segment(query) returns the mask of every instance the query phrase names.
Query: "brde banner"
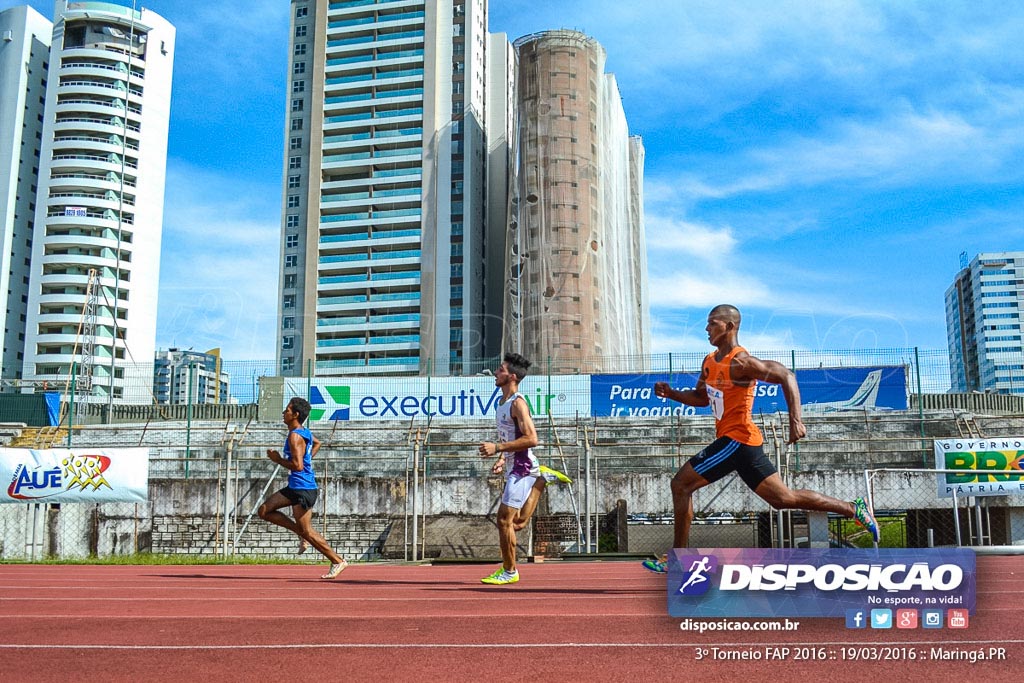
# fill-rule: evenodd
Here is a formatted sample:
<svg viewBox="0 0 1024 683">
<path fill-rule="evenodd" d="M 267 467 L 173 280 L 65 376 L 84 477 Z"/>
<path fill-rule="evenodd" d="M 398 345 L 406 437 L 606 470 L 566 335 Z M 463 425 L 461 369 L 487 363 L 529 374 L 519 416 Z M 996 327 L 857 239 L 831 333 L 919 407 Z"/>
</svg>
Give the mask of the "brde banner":
<svg viewBox="0 0 1024 683">
<path fill-rule="evenodd" d="M 669 556 L 667 587 L 669 615 L 676 617 L 845 617 L 849 610 L 866 612 L 872 609 L 915 608 L 965 609 L 973 615 L 975 604 L 975 554 L 969 549 L 687 549 L 673 549 Z"/>
<path fill-rule="evenodd" d="M 959 496 L 998 496 L 1024 493 L 1024 437 L 966 438 L 934 440 L 936 470 L 989 470 L 995 473 L 941 473 L 937 474 L 939 498 L 950 498 L 955 494 Z"/>
<path fill-rule="evenodd" d="M 0 448 L 0 482 L 6 485 L 4 495 L 0 496 L 0 503 L 74 503 L 143 502 L 148 499 L 148 470 L 149 450 L 145 448 L 97 449 L 53 449 L 41 450 Z"/>
</svg>

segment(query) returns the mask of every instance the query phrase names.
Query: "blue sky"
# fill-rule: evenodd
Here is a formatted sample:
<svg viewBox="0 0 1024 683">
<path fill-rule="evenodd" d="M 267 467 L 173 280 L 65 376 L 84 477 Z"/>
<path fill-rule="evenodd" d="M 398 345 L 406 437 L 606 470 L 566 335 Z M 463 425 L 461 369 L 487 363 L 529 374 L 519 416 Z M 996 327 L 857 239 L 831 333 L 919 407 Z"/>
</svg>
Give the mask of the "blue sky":
<svg viewBox="0 0 1024 683">
<path fill-rule="evenodd" d="M 607 70 L 616 74 L 631 132 L 643 136 L 646 148 L 645 201 L 655 352 L 706 350 L 703 328 L 707 310 L 717 303 L 735 303 L 745 313 L 741 339 L 749 349 L 946 349 L 943 294 L 959 268 L 959 254 L 1024 249 L 1024 49 L 1024 8 L 1001 2 L 883 2 L 619 0 L 490 0 L 490 29 L 514 37 L 555 27 L 581 30 L 598 39 L 607 50 Z M 274 358 L 289 4 L 281 0 L 221 0 L 215 3 L 152 0 L 145 4 L 177 27 L 157 346 L 220 347 L 231 360 Z M 29 3 L 50 18 L 51 2 Z M 22 3 L 0 0 L 0 9 Z"/>
</svg>

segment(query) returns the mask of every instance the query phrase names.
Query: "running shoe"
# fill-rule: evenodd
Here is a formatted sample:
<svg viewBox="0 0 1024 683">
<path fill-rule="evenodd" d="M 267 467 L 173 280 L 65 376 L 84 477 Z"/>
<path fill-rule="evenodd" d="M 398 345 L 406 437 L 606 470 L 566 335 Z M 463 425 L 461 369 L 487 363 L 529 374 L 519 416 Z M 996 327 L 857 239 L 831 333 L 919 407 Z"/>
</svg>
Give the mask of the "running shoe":
<svg viewBox="0 0 1024 683">
<path fill-rule="evenodd" d="M 642 564 L 643 567 L 655 573 L 667 573 L 667 556 L 659 560 L 657 559 L 651 559 L 645 560 Z"/>
<path fill-rule="evenodd" d="M 510 572 L 502 569 L 502 570 L 493 575 L 481 579 L 481 582 L 485 584 L 498 585 L 505 585 L 519 582 L 519 576 L 518 571 L 514 570 Z"/>
<path fill-rule="evenodd" d="M 572 484 L 572 480 L 568 476 L 561 472 L 548 467 L 541 465 L 539 469 L 540 476 L 548 483 Z"/>
<path fill-rule="evenodd" d="M 494 572 L 481 580 L 482 582 L 486 582 L 490 579 L 496 578 L 504 572 L 504 568 L 500 565 Z"/>
<path fill-rule="evenodd" d="M 854 518 L 857 523 L 870 532 L 876 546 L 880 541 L 880 531 L 876 520 L 872 512 L 863 498 L 858 498 L 853 501 L 854 511 Z"/>
<path fill-rule="evenodd" d="M 328 573 L 321 576 L 322 579 L 328 580 L 336 578 L 343 570 L 347 568 L 348 564 L 346 560 L 342 559 L 341 563 L 332 563 L 328 572 Z"/>
</svg>

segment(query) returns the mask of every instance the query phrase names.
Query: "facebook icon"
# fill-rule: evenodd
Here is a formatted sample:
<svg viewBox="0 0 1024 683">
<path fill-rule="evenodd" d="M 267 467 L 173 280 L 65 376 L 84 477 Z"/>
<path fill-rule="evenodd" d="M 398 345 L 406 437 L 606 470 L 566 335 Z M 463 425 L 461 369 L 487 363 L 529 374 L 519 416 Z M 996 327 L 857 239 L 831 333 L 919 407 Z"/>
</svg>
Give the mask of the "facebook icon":
<svg viewBox="0 0 1024 683">
<path fill-rule="evenodd" d="M 866 628 L 867 619 L 865 610 L 861 609 L 848 609 L 846 612 L 846 628 L 861 629 Z"/>
</svg>

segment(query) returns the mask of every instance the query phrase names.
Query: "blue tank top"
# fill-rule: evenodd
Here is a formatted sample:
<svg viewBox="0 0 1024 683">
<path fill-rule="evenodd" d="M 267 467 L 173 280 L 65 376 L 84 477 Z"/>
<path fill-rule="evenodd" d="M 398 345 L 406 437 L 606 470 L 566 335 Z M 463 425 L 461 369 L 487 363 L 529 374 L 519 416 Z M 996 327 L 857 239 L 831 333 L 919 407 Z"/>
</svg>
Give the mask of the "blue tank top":
<svg viewBox="0 0 1024 683">
<path fill-rule="evenodd" d="M 290 471 L 288 479 L 288 486 L 293 489 L 316 489 L 317 485 L 312 467 L 312 452 L 313 438 L 309 429 L 305 427 L 301 427 L 293 432 L 297 434 L 304 440 L 306 445 L 303 457 L 303 469 L 300 471 Z M 284 452 L 290 460 L 291 454 L 289 440 L 291 431 L 285 441 Z"/>
</svg>

